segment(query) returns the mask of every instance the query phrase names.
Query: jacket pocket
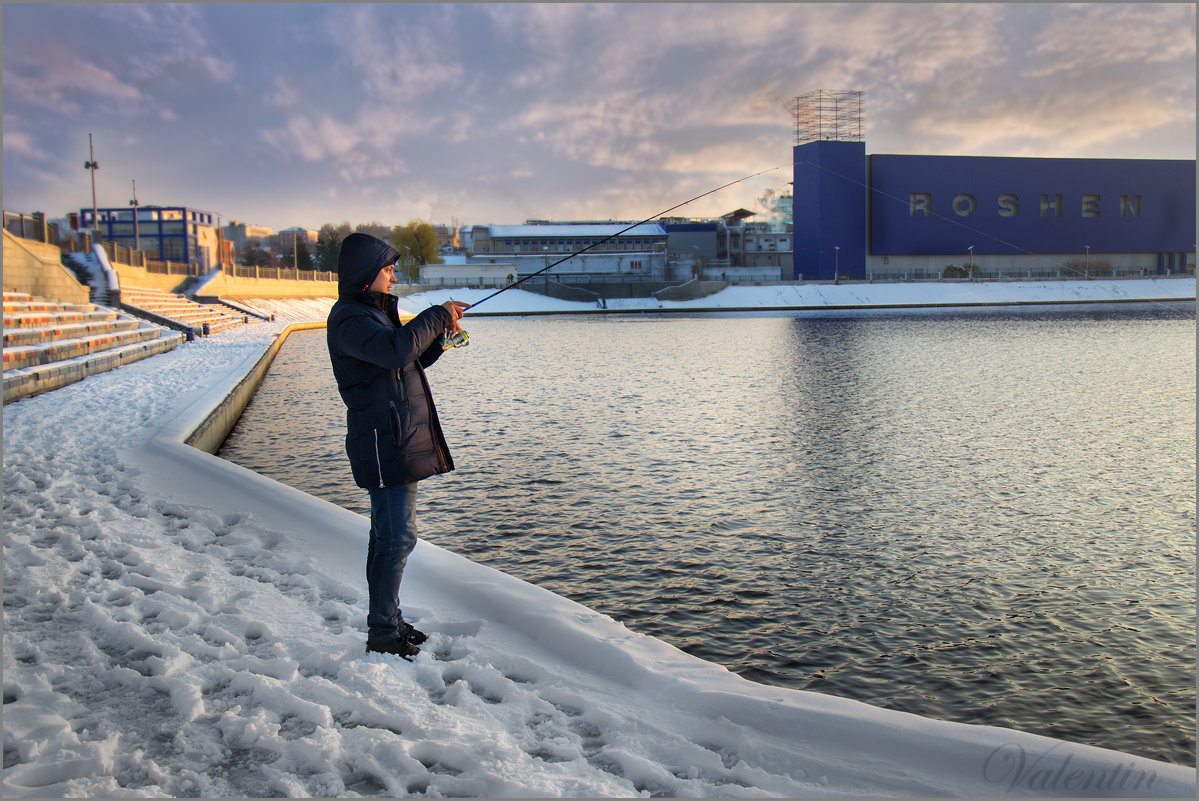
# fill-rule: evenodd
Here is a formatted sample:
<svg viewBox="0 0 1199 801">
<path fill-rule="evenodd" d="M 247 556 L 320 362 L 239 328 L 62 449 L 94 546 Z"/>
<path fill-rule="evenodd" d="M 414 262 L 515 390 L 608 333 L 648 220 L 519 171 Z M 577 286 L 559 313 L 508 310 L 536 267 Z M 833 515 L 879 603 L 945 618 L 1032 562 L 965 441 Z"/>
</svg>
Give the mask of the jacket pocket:
<svg viewBox="0 0 1199 801">
<path fill-rule="evenodd" d="M 346 441 L 346 451 L 355 481 L 360 487 L 369 488 L 383 485 L 383 481 L 379 437 L 384 434 L 374 427 L 347 434 Z"/>
</svg>

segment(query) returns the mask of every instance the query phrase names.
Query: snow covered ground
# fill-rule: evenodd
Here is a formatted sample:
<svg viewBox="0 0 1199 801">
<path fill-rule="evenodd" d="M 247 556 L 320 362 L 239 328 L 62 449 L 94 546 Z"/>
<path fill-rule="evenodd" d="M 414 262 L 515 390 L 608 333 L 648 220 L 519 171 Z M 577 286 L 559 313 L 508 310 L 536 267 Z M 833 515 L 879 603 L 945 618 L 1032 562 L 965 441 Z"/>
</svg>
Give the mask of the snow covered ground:
<svg viewBox="0 0 1199 801">
<path fill-rule="evenodd" d="M 919 306 L 1098 302 L 1175 299 L 1195 300 L 1195 278 L 1079 281 L 856 283 L 811 283 L 756 286 L 733 285 L 707 297 L 689 301 L 660 301 L 651 298 L 609 299 L 605 305 L 608 310 L 714 311 L 738 309 L 807 309 L 817 313 L 832 308 L 884 308 Z M 506 292 L 486 302 L 477 312 L 486 314 L 549 311 L 595 311 L 595 304 L 555 300 L 517 289 Z M 487 290 L 438 290 L 401 299 L 401 304 L 416 310 L 449 295 L 466 302 L 479 302 L 492 292 Z"/>
<path fill-rule="evenodd" d="M 966 306 L 1129 301 L 1196 300 L 1196 283 L 1194 277 L 1075 281 L 950 282 L 798 284 L 755 286 L 732 285 L 712 295 L 692 301 L 659 301 L 650 297 L 606 300 L 607 311 L 709 311 L 755 309 L 805 309 L 817 314 L 829 309 L 962 305 Z M 477 309 L 480 314 L 561 313 L 598 312 L 596 303 L 559 300 L 516 288 L 489 299 Z M 276 301 L 239 301 L 239 305 L 265 313 L 277 313 L 277 319 L 312 319 L 303 316 L 331 306 L 333 298 L 323 299 Z M 473 289 L 434 289 L 400 298 L 400 306 L 414 313 L 448 298 L 474 303 L 487 299 L 495 290 Z"/>
<path fill-rule="evenodd" d="M 290 319 L 311 317 L 320 302 L 291 315 L 288 302 L 273 302 L 281 321 L 244 326 L 4 408 L 4 796 L 639 796 L 1195 796 L 1196 770 L 1008 730 L 937 721 L 829 696 L 757 685 L 558 596 L 422 541 L 410 560 L 404 588 L 405 613 L 431 636 L 415 663 L 364 653 L 366 519 L 181 444 L 249 369 Z M 545 305 L 558 302 L 514 290 L 489 302 L 491 312 L 516 304 Z M 1194 281 L 1151 281 L 1155 294 L 1179 284 L 1194 297 Z M 414 312 L 441 294 L 411 300 Z M 848 285 L 859 294 L 879 285 Z"/>
</svg>

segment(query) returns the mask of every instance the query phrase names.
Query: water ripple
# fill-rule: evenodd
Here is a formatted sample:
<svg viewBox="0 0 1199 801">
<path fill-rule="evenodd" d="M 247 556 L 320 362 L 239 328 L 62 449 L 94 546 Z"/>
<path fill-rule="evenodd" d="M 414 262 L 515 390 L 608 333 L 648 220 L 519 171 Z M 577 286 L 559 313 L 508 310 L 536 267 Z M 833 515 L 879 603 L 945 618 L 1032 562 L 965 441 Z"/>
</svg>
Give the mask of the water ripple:
<svg viewBox="0 0 1199 801">
<path fill-rule="evenodd" d="M 1193 304 L 1188 309 L 849 316 L 843 319 L 773 316 L 482 319 L 471 321 L 471 348 L 448 352 L 429 374 L 459 471 L 421 484 L 421 537 L 563 594 L 755 681 L 835 694 L 934 717 L 1011 727 L 1194 765 L 1195 326 Z M 354 510 L 367 512 L 367 495 L 352 485 L 342 450 L 344 413 L 331 382 L 322 331 L 291 338 L 220 455 Z"/>
</svg>

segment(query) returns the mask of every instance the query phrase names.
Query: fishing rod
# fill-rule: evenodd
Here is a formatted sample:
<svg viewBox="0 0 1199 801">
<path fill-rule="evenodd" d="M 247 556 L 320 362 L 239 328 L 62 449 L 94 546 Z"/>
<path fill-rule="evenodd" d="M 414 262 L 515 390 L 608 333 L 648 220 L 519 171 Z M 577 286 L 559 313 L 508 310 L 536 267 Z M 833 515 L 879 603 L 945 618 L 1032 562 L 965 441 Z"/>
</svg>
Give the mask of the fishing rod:
<svg viewBox="0 0 1199 801">
<path fill-rule="evenodd" d="M 635 228 L 709 195 L 757 176 L 794 165 L 790 163 L 769 168 L 747 175 L 695 196 L 632 224 L 610 235 L 598 240 L 563 257 L 530 274 L 518 279 L 474 303 L 467 309 L 463 310 L 462 317 L 479 305 L 562 263 L 582 254 Z M 442 342 L 443 349 L 458 348 L 469 345 L 469 334 L 464 330 L 458 329 L 444 334 Z"/>
<path fill-rule="evenodd" d="M 530 274 L 519 279 L 474 303 L 464 314 L 502 293 L 517 286 L 525 281 L 549 270 L 558 265 L 584 253 L 637 227 L 648 223 L 688 204 L 721 190 L 758 176 L 776 170 L 792 166 L 792 164 L 785 164 L 762 170 L 734 180 L 656 213 L 645 219 L 630 225 L 602 239 L 598 240 L 563 257 Z"/>
</svg>

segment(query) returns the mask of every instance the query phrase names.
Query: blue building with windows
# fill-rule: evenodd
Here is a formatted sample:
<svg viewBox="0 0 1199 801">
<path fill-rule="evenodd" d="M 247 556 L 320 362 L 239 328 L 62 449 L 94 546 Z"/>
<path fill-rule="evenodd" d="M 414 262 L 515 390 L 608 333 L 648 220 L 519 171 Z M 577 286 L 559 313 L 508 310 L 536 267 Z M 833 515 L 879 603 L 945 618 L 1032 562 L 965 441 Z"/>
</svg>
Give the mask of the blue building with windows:
<svg viewBox="0 0 1199 801">
<path fill-rule="evenodd" d="M 145 205 L 136 207 L 137 215 L 135 224 L 134 207 L 101 208 L 96 211 L 97 219 L 93 220 L 92 208 L 80 209 L 80 225 L 86 229 L 99 229 L 101 238 L 144 253 L 150 258 L 189 264 L 203 273 L 218 265 L 219 237 L 213 213 L 181 206 L 165 207 Z"/>
<path fill-rule="evenodd" d="M 793 277 L 798 280 L 937 277 L 955 269 L 955 274 L 1044 277 L 1091 274 L 1124 275 L 1194 272 L 1196 240 L 1196 160 L 1077 159 L 866 154 L 863 141 L 814 141 L 794 146 L 794 229 Z"/>
</svg>

